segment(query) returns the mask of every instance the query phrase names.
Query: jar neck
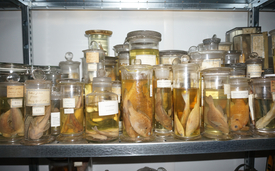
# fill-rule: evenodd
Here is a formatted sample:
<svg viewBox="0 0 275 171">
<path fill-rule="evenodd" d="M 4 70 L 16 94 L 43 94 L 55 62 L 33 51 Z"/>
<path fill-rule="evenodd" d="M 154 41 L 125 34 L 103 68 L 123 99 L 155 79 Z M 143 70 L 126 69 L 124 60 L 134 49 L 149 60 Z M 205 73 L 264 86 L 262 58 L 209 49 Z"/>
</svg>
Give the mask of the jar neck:
<svg viewBox="0 0 275 171">
<path fill-rule="evenodd" d="M 93 87 L 93 92 L 111 92 L 112 91 L 112 87 Z"/>
</svg>

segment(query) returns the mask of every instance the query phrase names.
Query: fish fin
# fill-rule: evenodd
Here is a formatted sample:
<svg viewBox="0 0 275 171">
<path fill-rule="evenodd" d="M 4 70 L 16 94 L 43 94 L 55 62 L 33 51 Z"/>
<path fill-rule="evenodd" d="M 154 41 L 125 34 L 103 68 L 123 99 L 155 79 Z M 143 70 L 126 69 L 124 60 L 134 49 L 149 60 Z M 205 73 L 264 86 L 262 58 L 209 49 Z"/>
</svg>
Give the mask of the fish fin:
<svg viewBox="0 0 275 171">
<path fill-rule="evenodd" d="M 43 131 L 43 132 L 47 131 L 51 126 L 50 122 L 49 124 L 48 122 Z"/>
<path fill-rule="evenodd" d="M 220 122 L 213 121 L 209 121 L 211 122 L 217 126 L 218 127 L 222 125 Z"/>
<path fill-rule="evenodd" d="M 216 107 L 222 115 L 223 117 L 224 115 L 224 113 L 222 107 L 219 105 L 216 106 Z"/>
<path fill-rule="evenodd" d="M 207 96 L 209 97 L 205 96 L 205 101 L 209 104 L 207 105 L 213 104 L 214 105 L 213 97 L 211 95 Z"/>
<path fill-rule="evenodd" d="M 30 125 L 33 120 L 33 117 L 31 116 L 27 116 L 27 119 L 26 117 L 24 124 L 25 122 L 24 133 L 25 137 L 29 138 L 28 137 L 29 129 Z"/>
<path fill-rule="evenodd" d="M 188 92 L 184 93 L 186 94 L 182 93 L 182 96 L 184 100 L 185 104 L 189 103 L 189 93 Z"/>
</svg>

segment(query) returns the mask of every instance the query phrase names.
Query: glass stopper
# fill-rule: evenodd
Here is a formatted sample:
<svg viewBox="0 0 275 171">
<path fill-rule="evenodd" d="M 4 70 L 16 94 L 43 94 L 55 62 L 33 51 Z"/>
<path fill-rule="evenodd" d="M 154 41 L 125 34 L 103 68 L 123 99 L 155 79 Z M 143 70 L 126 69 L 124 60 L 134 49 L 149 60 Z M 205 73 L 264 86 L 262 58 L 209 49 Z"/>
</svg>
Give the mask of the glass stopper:
<svg viewBox="0 0 275 171">
<path fill-rule="evenodd" d="M 20 76 L 19 75 L 15 73 L 12 73 L 8 76 L 7 76 L 6 80 L 9 82 L 19 82 L 20 80 Z"/>
<path fill-rule="evenodd" d="M 67 52 L 65 55 L 65 59 L 68 61 L 72 61 L 73 55 L 73 53 L 71 52 Z"/>
<path fill-rule="evenodd" d="M 99 69 L 97 75 L 97 77 L 106 77 L 106 71 L 102 68 L 103 69 Z"/>
<path fill-rule="evenodd" d="M 41 70 L 39 69 L 37 69 L 33 71 L 32 74 L 32 75 L 35 80 L 40 79 L 45 79 L 46 78 L 46 74 Z"/>
</svg>

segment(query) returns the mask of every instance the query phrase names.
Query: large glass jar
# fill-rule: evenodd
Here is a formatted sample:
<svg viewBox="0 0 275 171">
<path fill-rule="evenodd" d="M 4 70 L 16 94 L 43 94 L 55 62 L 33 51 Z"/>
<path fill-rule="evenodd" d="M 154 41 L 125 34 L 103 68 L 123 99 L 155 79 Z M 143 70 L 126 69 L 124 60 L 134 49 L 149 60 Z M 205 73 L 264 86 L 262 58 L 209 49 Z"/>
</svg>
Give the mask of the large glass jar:
<svg viewBox="0 0 275 171">
<path fill-rule="evenodd" d="M 242 53 L 241 52 L 241 51 L 228 50 L 230 51 L 226 51 L 225 56 L 225 66 L 228 66 L 232 64 L 236 64 L 239 63 L 239 60 Z"/>
<path fill-rule="evenodd" d="M 275 99 L 275 81 L 274 77 L 272 78 L 256 78 L 252 81 L 254 97 L 255 97 L 254 102 L 254 110 L 256 125 L 256 130 L 258 134 L 262 135 L 271 136 L 275 136 L 275 111 L 274 113 L 275 107 L 274 103 Z"/>
<path fill-rule="evenodd" d="M 93 83 L 93 92 L 86 96 L 86 103 L 85 107 L 86 113 L 86 140 L 90 142 L 108 142 L 116 140 L 119 136 L 118 103 L 118 98 L 117 94 L 111 92 L 112 90 L 112 82 L 110 77 L 104 77 L 100 74 L 99 77 L 95 77 Z"/>
<path fill-rule="evenodd" d="M 83 96 L 83 83 L 78 82 L 74 80 L 64 80 L 59 82 L 58 86 L 60 91 L 61 98 L 60 105 L 60 123 L 61 121 L 60 130 L 60 134 L 57 139 L 58 141 L 65 142 L 72 142 L 81 141 L 83 137 L 84 128 L 83 125 L 84 113 L 83 109 L 84 105 Z"/>
<path fill-rule="evenodd" d="M 109 38 L 112 34 L 112 31 L 106 30 L 89 30 L 85 31 L 85 33 L 88 38 L 88 47 L 90 47 L 92 41 L 96 41 L 96 42 L 100 43 L 100 47 L 106 52 L 106 55 L 110 54 L 109 51 Z"/>
<path fill-rule="evenodd" d="M 191 63 L 189 64 L 179 64 L 173 65 L 173 99 L 174 111 L 174 132 L 175 138 L 186 140 L 192 140 L 200 138 L 200 125 L 201 121 L 199 89 L 199 85 L 198 66 L 199 65 Z"/>
<path fill-rule="evenodd" d="M 122 80 L 122 92 L 123 114 L 123 133 L 121 137 L 121 141 L 128 141 L 137 142 L 150 141 L 154 140 L 154 134 L 153 136 L 154 126 L 154 108 L 153 101 L 152 82 L 152 78 L 153 70 L 151 65 L 140 64 L 140 60 L 135 60 L 135 65 L 124 66 L 121 68 Z"/>
<path fill-rule="evenodd" d="M 160 60 L 160 64 L 172 64 L 172 63 L 175 58 L 179 58 L 180 60 L 181 56 L 186 55 L 187 55 L 187 52 L 186 51 L 178 50 L 162 50 L 164 51 L 160 51 L 159 54 Z"/>
<path fill-rule="evenodd" d="M 159 43 L 161 40 L 161 33 L 155 31 L 143 30 L 139 30 L 137 31 L 133 31 L 128 33 L 126 39 L 127 42 L 129 42 L 130 52 L 130 59 L 129 63 L 133 65 L 132 60 L 135 59 L 140 59 L 142 64 L 155 65 L 159 64 Z"/>
<path fill-rule="evenodd" d="M 220 140 L 224 140 L 231 139 L 229 126 L 230 122 L 230 115 L 229 111 L 230 103 L 230 89 L 229 78 L 230 68 L 222 67 L 214 68 L 207 69 L 202 71 L 202 73 L 204 80 L 203 100 L 204 124 L 204 129 L 203 136 L 208 138 Z"/>
<path fill-rule="evenodd" d="M 254 78 L 261 77 L 262 73 L 262 67 L 263 59 L 259 57 L 258 57 L 257 53 L 254 53 L 254 52 L 249 56 L 250 58 L 245 61 L 247 70 L 246 72 L 247 78 Z"/>
<path fill-rule="evenodd" d="M 67 52 L 65 55 L 65 57 L 66 61 L 61 61 L 59 64 L 59 66 L 61 70 L 61 79 L 74 79 L 79 81 L 80 79 L 80 77 L 79 72 L 80 72 L 79 68 L 80 62 L 76 61 L 72 61 L 73 57 L 73 53 L 71 52 Z"/>
<path fill-rule="evenodd" d="M 0 138 L 0 142 L 14 143 L 15 142 L 22 139 L 24 135 L 24 114 L 23 116 L 24 110 L 24 84 L 19 82 L 20 76 L 14 73 L 7 76 L 7 81 L 5 82 L 1 82 L 0 85 L 0 133 L 1 131 Z"/>
</svg>

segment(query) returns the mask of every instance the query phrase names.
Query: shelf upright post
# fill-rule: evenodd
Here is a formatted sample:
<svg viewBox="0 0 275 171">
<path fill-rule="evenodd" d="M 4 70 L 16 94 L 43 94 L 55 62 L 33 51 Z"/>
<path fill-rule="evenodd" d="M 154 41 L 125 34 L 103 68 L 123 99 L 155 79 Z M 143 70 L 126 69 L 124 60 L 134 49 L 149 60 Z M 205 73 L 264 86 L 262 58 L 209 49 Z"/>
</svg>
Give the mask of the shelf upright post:
<svg viewBox="0 0 275 171">
<path fill-rule="evenodd" d="M 253 7 L 249 10 L 248 15 L 248 27 L 258 27 L 259 25 L 259 7 Z"/>
<path fill-rule="evenodd" d="M 255 159 L 254 154 L 254 152 L 252 151 L 247 151 L 249 152 L 245 152 L 245 155 L 244 164 L 246 164 L 245 167 L 245 169 L 253 168 L 254 168 Z M 250 167 L 248 168 L 246 166 L 246 165 Z"/>
<path fill-rule="evenodd" d="M 27 5 L 22 4 L 21 6 L 21 10 L 22 26 L 22 32 L 23 50 L 23 63 L 25 64 L 29 64 L 29 65 L 33 63 L 32 58 L 32 31 L 31 18 L 31 14 L 30 7 Z"/>
</svg>

